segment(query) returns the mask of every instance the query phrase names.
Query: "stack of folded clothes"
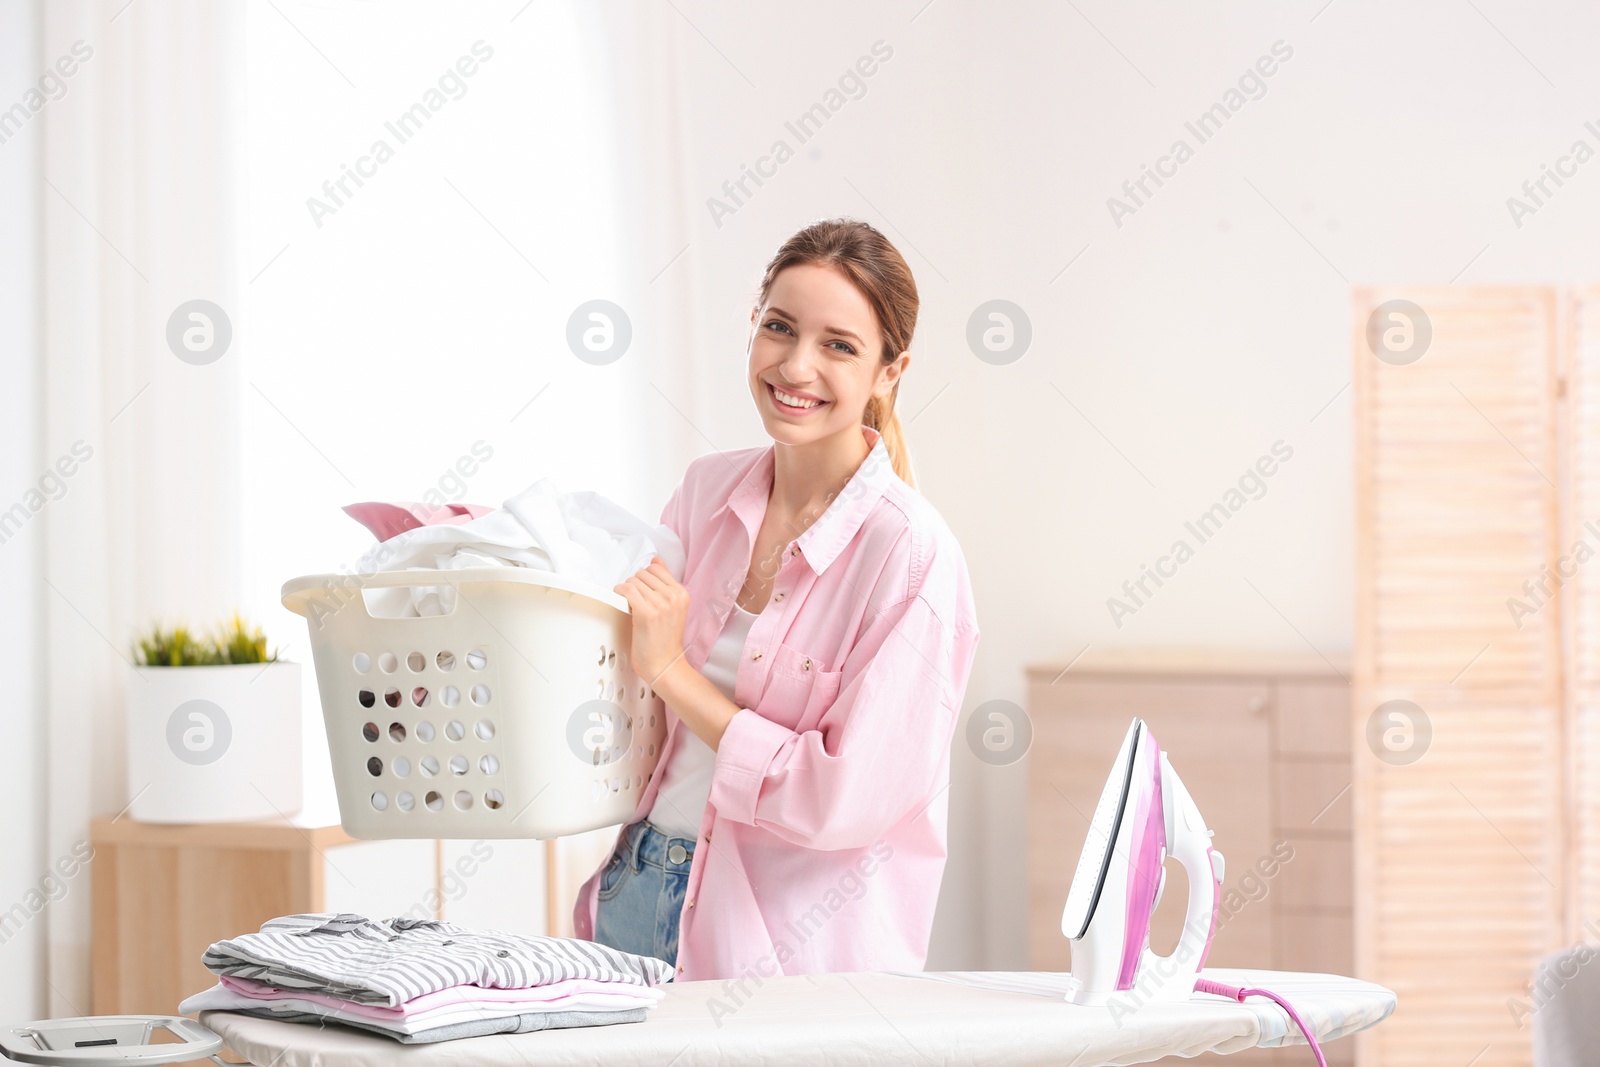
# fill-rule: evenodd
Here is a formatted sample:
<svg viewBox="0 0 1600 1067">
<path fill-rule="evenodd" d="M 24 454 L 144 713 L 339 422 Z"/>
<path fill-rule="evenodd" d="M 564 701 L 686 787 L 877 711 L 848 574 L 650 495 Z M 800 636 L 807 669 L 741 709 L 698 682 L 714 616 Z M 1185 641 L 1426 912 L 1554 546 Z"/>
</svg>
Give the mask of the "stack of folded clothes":
<svg viewBox="0 0 1600 1067">
<path fill-rule="evenodd" d="M 405 1043 L 422 1043 L 494 1034 L 643 1021 L 648 1010 L 665 995 L 656 987 L 672 977 L 672 968 L 662 960 L 620 951 L 585 940 L 469 930 L 443 921 L 396 918 L 380 921 L 349 913 L 288 916 L 268 921 L 259 932 L 216 942 L 206 950 L 202 962 L 221 979 L 216 986 L 183 1001 L 180 1013 L 223 1010 L 295 1022 L 336 1023 L 386 1035 Z"/>
</svg>

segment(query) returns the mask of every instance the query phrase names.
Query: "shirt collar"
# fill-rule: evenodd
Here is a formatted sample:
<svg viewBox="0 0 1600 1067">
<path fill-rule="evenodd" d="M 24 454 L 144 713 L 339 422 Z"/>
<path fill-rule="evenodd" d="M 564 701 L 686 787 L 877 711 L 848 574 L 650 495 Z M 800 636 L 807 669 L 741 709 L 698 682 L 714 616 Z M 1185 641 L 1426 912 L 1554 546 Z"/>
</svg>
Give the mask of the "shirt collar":
<svg viewBox="0 0 1600 1067">
<path fill-rule="evenodd" d="M 840 492 L 830 501 L 823 513 L 793 541 L 814 573 L 821 575 L 850 541 L 882 494 L 889 479 L 896 477 L 886 446 L 877 430 L 862 424 L 861 430 L 870 448 L 869 453 Z M 723 508 L 733 511 L 745 526 L 750 542 L 754 543 L 765 515 L 773 483 L 775 446 L 768 446 L 733 490 Z"/>
</svg>

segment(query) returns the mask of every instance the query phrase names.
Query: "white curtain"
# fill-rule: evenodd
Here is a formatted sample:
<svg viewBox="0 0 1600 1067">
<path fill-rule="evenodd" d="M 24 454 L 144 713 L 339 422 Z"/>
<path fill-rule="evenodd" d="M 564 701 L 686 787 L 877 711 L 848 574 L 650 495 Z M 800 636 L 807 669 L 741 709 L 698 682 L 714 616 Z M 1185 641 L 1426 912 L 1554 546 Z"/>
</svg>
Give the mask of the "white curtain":
<svg viewBox="0 0 1600 1067">
<path fill-rule="evenodd" d="M 52 462 L 79 441 L 89 453 L 41 515 L 37 593 L 45 656 L 38 716 L 46 762 L 41 861 L 70 855 L 94 816 L 116 815 L 130 800 L 124 768 L 122 711 L 133 633 L 154 621 L 213 620 L 242 605 L 263 617 L 280 642 L 293 635 L 273 612 L 286 569 L 338 564 L 264 555 L 262 516 L 312 514 L 320 524 L 334 502 L 397 496 L 425 471 L 376 466 L 330 487 L 324 461 L 281 445 L 285 434 L 317 440 L 319 369 L 291 371 L 287 341 L 268 343 L 275 318 L 299 305 L 292 284 L 306 266 L 289 236 L 283 262 L 256 278 L 246 276 L 278 250 L 250 205 L 252 128 L 247 44 L 256 25 L 279 14 L 205 0 L 38 0 L 39 63 L 88 50 L 62 96 L 44 106 L 38 172 L 42 247 L 39 461 Z M 658 43 L 682 30 L 665 4 L 613 10 L 571 3 L 501 12 L 494 45 L 507 63 L 554 18 L 575 27 L 598 117 L 583 144 L 535 144 L 543 167 L 582 169 L 613 202 L 583 207 L 605 245 L 582 248 L 583 227 L 539 250 L 555 285 L 528 285 L 526 306 L 511 310 L 534 325 L 502 340 L 557 390 L 537 419 L 519 419 L 504 446 L 503 484 L 514 487 L 563 463 L 631 507 L 654 518 L 689 459 L 710 447 L 697 432 L 691 273 L 674 126 L 673 52 Z M 43 912 L 45 1014 L 90 1013 L 88 872 Z M 578 300 L 615 299 L 633 319 L 633 351 L 606 375 L 544 346 Z M 213 361 L 180 358 L 167 343 L 169 318 L 194 299 L 219 306 L 235 332 L 229 350 Z M 559 843 L 559 916 L 564 925 L 575 888 L 615 832 L 607 830 Z M 494 167 L 449 173 L 463 200 L 493 198 Z M 533 220 L 560 220 L 572 207 L 546 199 L 532 182 L 522 192 Z M 571 107 L 551 84 L 527 108 Z M 312 398 L 286 415 L 281 385 Z M 494 217 L 506 231 L 518 225 L 503 205 Z M 276 483 L 282 467 L 302 463 L 296 477 Z M 354 245 L 358 220 L 340 221 Z M 474 499 L 504 488 L 486 481 Z M 351 21 L 375 16 L 358 4 Z M 491 380 L 484 394 L 505 401 Z M 302 643 L 289 658 L 310 660 Z M 425 166 L 421 149 L 406 162 Z"/>
<path fill-rule="evenodd" d="M 42 64 L 92 49 L 67 83 L 68 91 L 43 109 L 43 435 L 49 463 L 79 440 L 89 453 L 70 478 L 68 492 L 42 512 L 48 771 L 47 859 L 66 856 L 86 837 L 91 815 L 118 813 L 128 801 L 122 753 L 122 698 L 134 629 L 161 617 L 216 618 L 235 603 L 238 585 L 237 370 L 227 357 L 202 366 L 180 360 L 166 344 L 168 318 L 187 300 L 206 299 L 226 309 L 238 305 L 238 279 L 234 276 L 236 121 L 244 53 L 238 7 L 199 0 L 152 0 L 124 10 L 119 3 L 52 0 L 42 10 Z M 81 883 L 47 910 L 49 1014 L 89 1013 L 89 892 Z"/>
</svg>

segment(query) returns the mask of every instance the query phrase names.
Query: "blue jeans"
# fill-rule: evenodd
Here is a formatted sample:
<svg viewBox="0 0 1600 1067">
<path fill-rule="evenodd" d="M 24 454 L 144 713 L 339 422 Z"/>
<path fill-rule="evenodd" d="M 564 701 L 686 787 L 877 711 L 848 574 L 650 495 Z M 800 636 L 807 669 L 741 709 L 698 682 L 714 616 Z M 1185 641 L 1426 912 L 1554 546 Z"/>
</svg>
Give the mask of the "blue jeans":
<svg viewBox="0 0 1600 1067">
<path fill-rule="evenodd" d="M 681 837 L 668 837 L 645 819 L 626 826 L 601 876 L 598 891 L 594 941 L 619 950 L 658 958 L 675 966 L 678 951 L 679 919 L 684 902 L 695 840 Z"/>
</svg>

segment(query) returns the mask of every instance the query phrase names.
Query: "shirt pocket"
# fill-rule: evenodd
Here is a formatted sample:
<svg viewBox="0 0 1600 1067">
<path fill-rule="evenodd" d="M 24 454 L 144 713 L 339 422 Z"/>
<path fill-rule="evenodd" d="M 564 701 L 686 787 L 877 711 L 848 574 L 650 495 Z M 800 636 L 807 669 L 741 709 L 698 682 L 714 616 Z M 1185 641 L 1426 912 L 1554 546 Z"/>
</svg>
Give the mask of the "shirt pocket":
<svg viewBox="0 0 1600 1067">
<path fill-rule="evenodd" d="M 841 686 L 843 671 L 824 670 L 822 661 L 786 644 L 780 644 L 774 654 L 765 692 L 759 710 L 763 717 L 792 730 L 812 729 L 837 696 Z"/>
</svg>

